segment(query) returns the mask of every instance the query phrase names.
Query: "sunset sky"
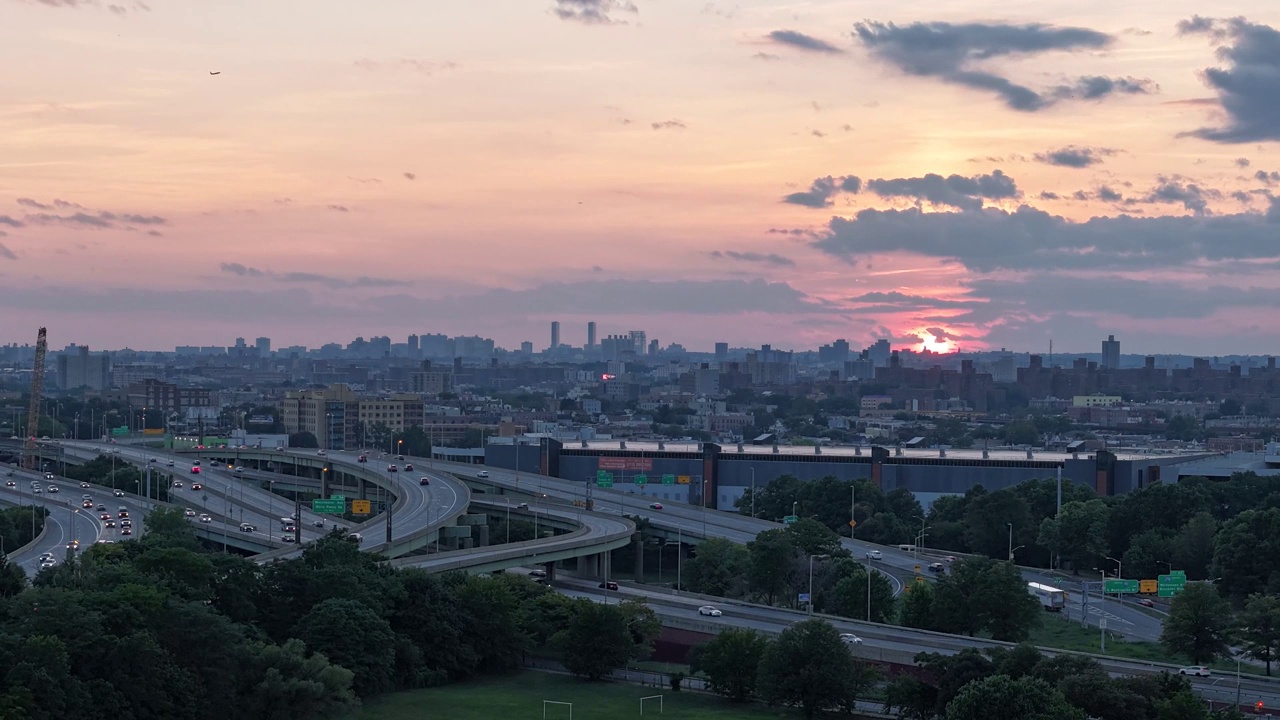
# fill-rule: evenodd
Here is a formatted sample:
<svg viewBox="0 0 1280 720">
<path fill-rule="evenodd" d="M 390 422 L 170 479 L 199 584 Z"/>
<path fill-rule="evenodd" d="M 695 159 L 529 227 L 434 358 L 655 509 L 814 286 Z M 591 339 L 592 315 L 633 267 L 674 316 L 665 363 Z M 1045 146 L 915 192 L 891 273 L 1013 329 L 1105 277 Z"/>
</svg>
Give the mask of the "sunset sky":
<svg viewBox="0 0 1280 720">
<path fill-rule="evenodd" d="M 650 337 L 708 351 L 714 341 L 805 349 L 843 337 L 859 348 L 883 336 L 906 348 L 1039 350 L 1094 351 L 1113 333 L 1126 353 L 1273 353 L 1280 289 L 1280 108 L 1280 4 L 1267 0 L 1215 4 L 1177 0 L 1049 0 L 914 2 L 843 0 L 705 2 L 701 0 L 251 0 L 0 0 L 0 307 L 0 342 L 32 342 L 38 325 L 48 325 L 51 344 L 160 349 L 266 335 L 278 346 L 433 332 L 488 335 L 505 347 L 548 345 L 550 320 L 561 320 L 563 342 L 581 345 L 590 319 L 602 335 L 644 328 Z"/>
</svg>

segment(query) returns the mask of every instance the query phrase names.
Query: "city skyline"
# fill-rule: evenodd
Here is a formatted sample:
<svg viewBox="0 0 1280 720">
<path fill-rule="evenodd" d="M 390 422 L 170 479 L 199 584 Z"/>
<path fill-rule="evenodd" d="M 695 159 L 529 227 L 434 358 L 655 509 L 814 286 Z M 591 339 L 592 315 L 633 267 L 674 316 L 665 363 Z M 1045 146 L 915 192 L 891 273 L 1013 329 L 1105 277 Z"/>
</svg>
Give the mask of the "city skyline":
<svg viewBox="0 0 1280 720">
<path fill-rule="evenodd" d="M 610 0 L 494 0 L 484 8 L 391 1 L 372 8 L 318 1 L 305 13 L 241 2 L 202 7 L 175 1 L 102 3 L 1 0 L 0 59 L 27 70 L 0 79 L 5 158 L 0 169 L 0 336 L 22 345 L 48 325 L 52 343 L 154 349 L 268 335 L 277 347 L 423 332 L 493 337 L 503 347 L 546 346 L 551 320 L 562 323 L 564 342 L 581 346 L 590 320 L 603 337 L 641 327 L 664 345 L 813 348 L 842 337 L 858 348 L 887 337 L 896 347 L 1044 352 L 1050 339 L 1065 352 L 1095 351 L 1112 334 L 1132 353 L 1265 354 L 1279 268 L 1280 186 L 1280 10 L 1262 1 L 1236 3 L 1232 20 L 1198 16 L 1199 3 L 1048 2 L 1009 8 L 965 0 L 937 9 L 875 1 L 692 3 Z"/>
</svg>

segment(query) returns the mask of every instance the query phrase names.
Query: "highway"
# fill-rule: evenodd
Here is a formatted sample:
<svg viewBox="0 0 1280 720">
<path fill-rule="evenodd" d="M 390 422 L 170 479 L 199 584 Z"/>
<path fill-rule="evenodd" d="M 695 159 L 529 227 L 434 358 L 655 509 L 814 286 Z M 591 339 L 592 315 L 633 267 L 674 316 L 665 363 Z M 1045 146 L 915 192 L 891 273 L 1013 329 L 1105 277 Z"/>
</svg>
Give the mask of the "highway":
<svg viewBox="0 0 1280 720">
<path fill-rule="evenodd" d="M 615 591 L 598 588 L 598 581 L 561 577 L 552 584 L 565 594 L 606 602 L 629 598 L 642 598 L 667 624 L 714 634 L 728 628 L 749 628 L 773 635 L 810 616 L 803 612 L 703 596 L 680 594 L 648 587 L 623 584 Z M 909 664 L 916 653 L 923 652 L 956 653 L 967 648 L 1014 647 L 1007 643 L 857 621 L 818 614 L 842 632 L 852 633 L 864 641 L 854 647 L 855 654 L 866 660 Z M 1046 655 L 1068 654 L 1092 656 L 1112 676 L 1156 675 L 1163 671 L 1177 672 L 1179 666 L 1141 661 L 1133 661 L 1083 653 L 1073 653 L 1041 648 Z M 1262 700 L 1268 708 L 1280 705 L 1280 680 L 1243 675 L 1240 682 L 1241 700 L 1246 706 Z M 1234 703 L 1236 696 L 1236 676 L 1188 677 L 1197 694 L 1216 703 Z M 698 607 L 711 604 L 724 614 L 720 617 L 699 615 Z M 1047 617 L 1044 622 L 1060 622 Z"/>
</svg>

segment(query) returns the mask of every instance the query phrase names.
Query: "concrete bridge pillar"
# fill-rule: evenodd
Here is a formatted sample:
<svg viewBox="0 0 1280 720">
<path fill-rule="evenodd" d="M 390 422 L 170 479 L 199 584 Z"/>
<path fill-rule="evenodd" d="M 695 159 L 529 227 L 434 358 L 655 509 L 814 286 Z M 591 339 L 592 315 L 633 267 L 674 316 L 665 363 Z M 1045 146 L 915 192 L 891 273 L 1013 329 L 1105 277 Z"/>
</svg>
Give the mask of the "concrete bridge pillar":
<svg viewBox="0 0 1280 720">
<path fill-rule="evenodd" d="M 368 489 L 370 484 L 367 480 L 360 479 L 358 482 L 358 498 L 363 500 L 368 498 Z"/>
<path fill-rule="evenodd" d="M 598 561 L 600 570 L 598 577 L 606 579 L 611 577 L 611 554 L 608 552 L 598 553 L 599 560 Z"/>
<path fill-rule="evenodd" d="M 579 574 L 586 577 L 600 577 L 599 557 L 598 553 L 591 555 L 577 557 Z"/>
<path fill-rule="evenodd" d="M 638 533 L 633 536 L 633 544 L 635 552 L 634 571 L 634 579 L 636 583 L 644 583 L 644 547 L 643 536 Z"/>
<path fill-rule="evenodd" d="M 474 527 L 476 547 L 485 547 L 489 546 L 489 527 L 486 525 L 479 525 Z"/>
<path fill-rule="evenodd" d="M 330 466 L 326 465 L 321 473 L 320 484 L 320 498 L 327 498 L 330 496 L 329 487 L 329 483 L 333 472 Z"/>
<path fill-rule="evenodd" d="M 556 574 L 556 564 L 553 562 L 543 564 L 543 568 L 546 573 L 547 582 L 554 582 Z"/>
</svg>

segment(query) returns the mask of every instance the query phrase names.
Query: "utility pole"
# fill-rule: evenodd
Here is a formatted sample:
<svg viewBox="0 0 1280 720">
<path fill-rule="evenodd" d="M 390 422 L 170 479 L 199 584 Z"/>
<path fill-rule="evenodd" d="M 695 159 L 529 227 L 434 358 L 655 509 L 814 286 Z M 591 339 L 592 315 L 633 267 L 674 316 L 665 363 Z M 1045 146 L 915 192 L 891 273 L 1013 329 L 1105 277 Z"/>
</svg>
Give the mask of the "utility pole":
<svg viewBox="0 0 1280 720">
<path fill-rule="evenodd" d="M 391 501 L 391 497 L 388 493 L 385 504 L 386 522 L 386 541 L 389 546 L 392 541 L 392 508 L 395 502 Z"/>
<path fill-rule="evenodd" d="M 854 536 L 856 531 L 856 484 L 851 483 L 851 509 L 850 534 L 851 540 Z"/>
<path fill-rule="evenodd" d="M 294 517 L 295 521 L 294 525 L 295 529 L 295 543 L 300 546 L 302 541 L 301 534 L 302 521 L 301 520 L 301 502 L 295 499 L 295 508 Z"/>
</svg>

